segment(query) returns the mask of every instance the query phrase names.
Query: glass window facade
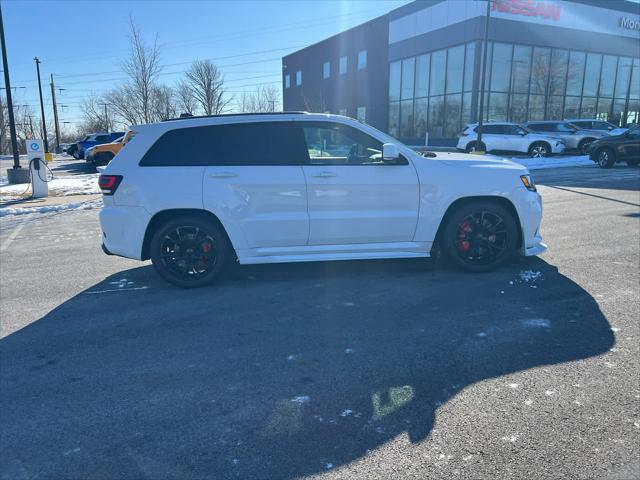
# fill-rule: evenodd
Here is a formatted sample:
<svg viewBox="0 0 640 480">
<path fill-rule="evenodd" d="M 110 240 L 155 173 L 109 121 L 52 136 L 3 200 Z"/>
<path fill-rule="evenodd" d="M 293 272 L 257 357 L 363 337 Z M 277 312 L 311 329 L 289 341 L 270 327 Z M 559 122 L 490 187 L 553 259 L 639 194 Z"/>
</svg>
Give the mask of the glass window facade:
<svg viewBox="0 0 640 480">
<path fill-rule="evenodd" d="M 492 42 L 488 46 L 484 112 L 485 120 L 524 122 L 531 120 L 555 120 L 584 117 L 602 119 L 622 126 L 640 121 L 640 58 L 634 58 L 556 48 Z M 476 120 L 479 80 L 474 78 L 481 66 L 475 69 L 476 52 L 482 54 L 482 42 L 472 42 L 400 60 L 390 63 L 389 98 L 389 133 L 404 139 L 423 139 L 427 132 L 431 138 L 454 138 L 466 123 Z"/>
<path fill-rule="evenodd" d="M 348 60 L 347 56 L 341 56 L 339 60 L 339 71 L 341 75 L 347 73 L 348 61 Z"/>
<path fill-rule="evenodd" d="M 453 137 L 461 131 L 463 122 L 468 122 L 471 111 L 471 93 L 473 85 L 476 43 L 468 43 L 414 57 L 411 57 L 391 63 L 389 73 L 389 115 L 388 132 L 396 137 L 409 139 L 418 138 L 423 139 L 426 133 L 435 138 Z"/>
<path fill-rule="evenodd" d="M 367 66 L 367 50 L 363 50 L 358 52 L 357 62 L 357 66 L 358 70 L 362 70 L 366 68 Z"/>
</svg>

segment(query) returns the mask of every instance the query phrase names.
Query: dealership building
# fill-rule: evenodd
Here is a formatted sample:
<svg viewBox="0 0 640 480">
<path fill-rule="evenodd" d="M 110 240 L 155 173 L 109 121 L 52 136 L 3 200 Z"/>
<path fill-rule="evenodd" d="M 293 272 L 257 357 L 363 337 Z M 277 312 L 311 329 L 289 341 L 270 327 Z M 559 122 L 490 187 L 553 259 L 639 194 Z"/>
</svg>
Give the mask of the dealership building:
<svg viewBox="0 0 640 480">
<path fill-rule="evenodd" d="M 427 134 L 431 145 L 450 145 L 466 124 L 477 120 L 481 85 L 487 4 L 486 0 L 420 0 L 405 5 L 382 16 L 291 54 L 283 58 L 283 109 L 338 113 L 359 119 L 412 144 L 424 144 Z M 484 120 L 524 122 L 528 120 L 585 118 L 599 118 L 622 126 L 640 121 L 640 4 L 625 0 L 490 0 L 484 107 Z"/>
</svg>

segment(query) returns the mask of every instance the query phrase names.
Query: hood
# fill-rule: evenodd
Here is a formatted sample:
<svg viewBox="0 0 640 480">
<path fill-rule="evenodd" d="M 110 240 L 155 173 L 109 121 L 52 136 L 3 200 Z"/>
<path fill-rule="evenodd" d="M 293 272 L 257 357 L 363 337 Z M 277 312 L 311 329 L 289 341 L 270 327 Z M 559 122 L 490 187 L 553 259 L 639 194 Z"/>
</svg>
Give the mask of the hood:
<svg viewBox="0 0 640 480">
<path fill-rule="evenodd" d="M 527 168 L 522 165 L 507 159 L 496 157 L 489 157 L 471 154 L 456 153 L 448 152 L 437 152 L 436 157 L 428 158 L 423 158 L 418 161 L 438 161 L 452 167 L 473 168 L 493 169 L 498 170 L 510 170 L 521 171 L 523 174 L 528 172 Z"/>
</svg>

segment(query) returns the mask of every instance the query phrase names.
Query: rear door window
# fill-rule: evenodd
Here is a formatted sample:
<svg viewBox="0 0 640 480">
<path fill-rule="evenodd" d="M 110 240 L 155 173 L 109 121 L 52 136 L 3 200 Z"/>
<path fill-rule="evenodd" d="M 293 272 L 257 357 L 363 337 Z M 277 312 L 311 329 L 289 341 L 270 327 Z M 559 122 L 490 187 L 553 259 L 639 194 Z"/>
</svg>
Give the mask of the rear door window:
<svg viewBox="0 0 640 480">
<path fill-rule="evenodd" d="M 580 128 L 585 129 L 591 129 L 592 127 L 592 122 L 590 121 L 575 121 L 577 122 L 572 122 L 572 123 Z"/>
<path fill-rule="evenodd" d="M 488 134 L 502 134 L 504 133 L 504 129 L 503 125 L 484 125 L 483 128 L 483 133 Z M 476 127 L 476 131 L 477 133 L 477 129 Z"/>
<path fill-rule="evenodd" d="M 96 141 L 99 143 L 104 143 L 109 142 L 111 141 L 111 137 L 108 135 L 99 135 L 96 137 Z"/>
<path fill-rule="evenodd" d="M 163 134 L 147 152 L 139 164 L 143 166 L 232 166 L 255 165 L 300 165 L 308 163 L 306 148 L 302 131 L 298 123 L 290 122 L 257 122 L 182 128 L 174 129 Z"/>
</svg>

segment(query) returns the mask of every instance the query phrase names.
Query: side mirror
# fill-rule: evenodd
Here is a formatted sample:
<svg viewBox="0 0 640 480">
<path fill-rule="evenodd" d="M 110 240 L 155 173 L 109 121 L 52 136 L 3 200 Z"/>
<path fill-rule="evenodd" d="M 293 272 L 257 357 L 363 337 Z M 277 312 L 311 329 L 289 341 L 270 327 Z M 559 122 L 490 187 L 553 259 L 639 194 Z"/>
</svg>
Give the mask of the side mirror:
<svg viewBox="0 0 640 480">
<path fill-rule="evenodd" d="M 400 156 L 400 152 L 398 146 L 392 143 L 384 143 L 383 148 L 382 155 L 383 161 L 394 161 L 398 160 Z"/>
</svg>

